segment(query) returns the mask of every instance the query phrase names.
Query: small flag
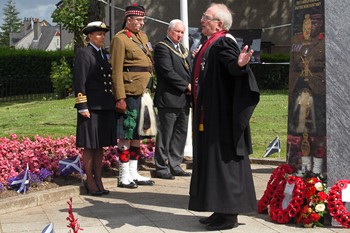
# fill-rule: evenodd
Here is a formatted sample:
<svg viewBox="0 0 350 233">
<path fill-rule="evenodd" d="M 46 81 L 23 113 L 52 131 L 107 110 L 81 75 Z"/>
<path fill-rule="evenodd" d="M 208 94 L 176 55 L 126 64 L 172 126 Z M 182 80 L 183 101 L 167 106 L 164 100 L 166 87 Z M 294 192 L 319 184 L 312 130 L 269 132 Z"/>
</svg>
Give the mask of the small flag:
<svg viewBox="0 0 350 233">
<path fill-rule="evenodd" d="M 274 153 L 278 152 L 279 154 L 281 150 L 280 147 L 280 141 L 278 135 L 268 146 L 266 150 L 266 152 L 264 156 L 262 157 L 267 157 Z"/>
<path fill-rule="evenodd" d="M 79 172 L 83 177 L 83 172 L 81 164 L 80 157 L 77 155 L 76 155 L 63 160 L 60 160 L 59 163 L 59 174 L 62 175 L 66 175 L 71 174 L 71 173 L 76 171 Z"/>
<path fill-rule="evenodd" d="M 48 224 L 43 230 L 42 233 L 54 233 L 54 230 L 53 223 Z"/>
<path fill-rule="evenodd" d="M 18 188 L 17 193 L 26 193 L 27 189 L 28 191 L 29 183 L 29 170 L 28 163 L 26 169 L 26 170 L 21 172 L 14 180 L 14 181 L 11 182 L 10 186 L 14 188 Z"/>
</svg>

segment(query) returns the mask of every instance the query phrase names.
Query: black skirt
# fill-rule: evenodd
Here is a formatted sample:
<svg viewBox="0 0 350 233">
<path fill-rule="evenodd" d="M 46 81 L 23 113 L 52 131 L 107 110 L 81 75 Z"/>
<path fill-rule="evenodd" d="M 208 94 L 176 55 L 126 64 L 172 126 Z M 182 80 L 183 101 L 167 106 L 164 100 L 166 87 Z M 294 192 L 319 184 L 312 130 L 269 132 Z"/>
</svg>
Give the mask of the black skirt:
<svg viewBox="0 0 350 233">
<path fill-rule="evenodd" d="M 115 110 L 90 110 L 90 118 L 84 118 L 79 112 L 77 115 L 77 123 L 76 142 L 76 146 L 85 148 L 90 149 L 96 149 L 104 147 L 116 145 L 116 129 Z"/>
<path fill-rule="evenodd" d="M 140 140 L 141 138 L 138 133 L 139 118 L 141 105 L 141 96 L 127 96 L 125 100 L 127 105 L 127 109 L 125 113 L 124 114 L 120 113 L 117 113 L 117 138 L 119 139 L 134 140 Z"/>
</svg>

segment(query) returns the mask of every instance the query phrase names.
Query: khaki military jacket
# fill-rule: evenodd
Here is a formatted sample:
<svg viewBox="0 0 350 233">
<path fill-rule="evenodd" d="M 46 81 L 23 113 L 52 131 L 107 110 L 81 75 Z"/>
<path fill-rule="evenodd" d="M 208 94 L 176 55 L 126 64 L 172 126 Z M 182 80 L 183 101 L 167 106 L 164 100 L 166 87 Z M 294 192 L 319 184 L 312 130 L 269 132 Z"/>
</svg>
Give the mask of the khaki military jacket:
<svg viewBox="0 0 350 233">
<path fill-rule="evenodd" d="M 128 34 L 125 29 L 116 34 L 113 38 L 111 42 L 110 48 L 111 58 L 111 62 L 113 69 L 112 73 L 113 91 L 115 95 L 116 100 L 122 99 L 126 97 L 126 95 L 141 95 L 145 90 L 149 81 L 152 73 L 147 71 L 141 72 L 127 71 L 126 68 L 129 67 L 152 67 L 152 61 L 135 41 L 142 44 L 149 54 L 150 53 L 150 49 L 148 45 L 148 39 L 147 35 L 141 32 L 136 34 L 129 32 Z M 128 35 L 132 37 L 130 39 Z"/>
</svg>

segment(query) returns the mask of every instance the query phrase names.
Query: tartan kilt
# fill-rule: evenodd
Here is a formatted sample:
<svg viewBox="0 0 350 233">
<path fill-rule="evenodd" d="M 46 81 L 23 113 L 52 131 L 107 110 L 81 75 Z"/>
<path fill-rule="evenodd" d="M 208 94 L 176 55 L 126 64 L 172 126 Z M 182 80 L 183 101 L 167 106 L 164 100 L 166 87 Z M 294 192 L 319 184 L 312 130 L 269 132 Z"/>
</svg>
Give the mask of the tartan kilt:
<svg viewBox="0 0 350 233">
<path fill-rule="evenodd" d="M 127 95 L 125 100 L 127 105 L 127 109 L 125 113 L 116 113 L 117 123 L 117 138 L 119 139 L 132 140 L 138 140 L 142 139 L 140 136 L 138 132 L 138 128 L 140 115 L 141 101 L 141 95 L 134 96 L 128 95 Z"/>
</svg>

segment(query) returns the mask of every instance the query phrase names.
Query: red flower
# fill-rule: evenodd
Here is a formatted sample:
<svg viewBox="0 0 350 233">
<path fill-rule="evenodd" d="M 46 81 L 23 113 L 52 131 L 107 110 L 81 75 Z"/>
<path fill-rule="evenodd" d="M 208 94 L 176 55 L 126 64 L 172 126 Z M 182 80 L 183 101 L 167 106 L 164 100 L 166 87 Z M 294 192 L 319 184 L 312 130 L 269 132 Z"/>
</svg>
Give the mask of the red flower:
<svg viewBox="0 0 350 233">
<path fill-rule="evenodd" d="M 326 201 L 327 200 L 327 196 L 328 196 L 326 193 L 321 191 L 322 192 L 320 192 L 317 194 L 319 198 L 320 201 Z"/>
<path fill-rule="evenodd" d="M 319 40 L 323 40 L 324 39 L 324 35 L 325 34 L 321 33 L 319 35 Z"/>
<path fill-rule="evenodd" d="M 312 222 L 316 222 L 319 221 L 320 217 L 317 213 L 311 213 L 310 216 L 310 218 Z"/>
<path fill-rule="evenodd" d="M 316 193 L 316 189 L 313 185 L 312 187 L 309 187 L 306 193 L 306 198 L 308 198 L 308 199 L 315 195 Z"/>
<path fill-rule="evenodd" d="M 304 220 L 303 218 L 303 223 L 304 225 L 308 225 L 311 224 L 311 220 L 309 218 L 305 218 Z"/>
</svg>

